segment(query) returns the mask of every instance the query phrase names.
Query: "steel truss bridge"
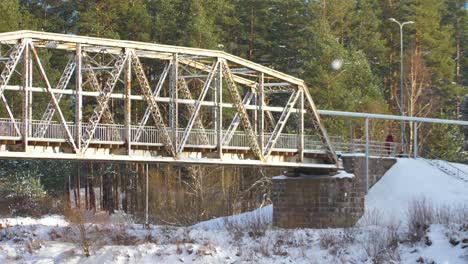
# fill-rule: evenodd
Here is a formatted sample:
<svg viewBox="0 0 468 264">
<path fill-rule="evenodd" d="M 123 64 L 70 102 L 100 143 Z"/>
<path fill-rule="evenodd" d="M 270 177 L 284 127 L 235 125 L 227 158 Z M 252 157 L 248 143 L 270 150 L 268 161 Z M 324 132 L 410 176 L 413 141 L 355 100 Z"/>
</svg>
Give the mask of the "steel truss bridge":
<svg viewBox="0 0 468 264">
<path fill-rule="evenodd" d="M 273 166 L 295 168 L 315 168 L 333 171 L 338 168 L 338 162 L 332 141 L 323 126 L 318 112 L 304 81 L 221 51 L 51 33 L 28 31 L 0 33 L 1 68 L 0 83 L 0 98 L 4 107 L 0 112 L 0 158 L 162 162 L 186 164 L 208 164 L 254 166 Z"/>
</svg>

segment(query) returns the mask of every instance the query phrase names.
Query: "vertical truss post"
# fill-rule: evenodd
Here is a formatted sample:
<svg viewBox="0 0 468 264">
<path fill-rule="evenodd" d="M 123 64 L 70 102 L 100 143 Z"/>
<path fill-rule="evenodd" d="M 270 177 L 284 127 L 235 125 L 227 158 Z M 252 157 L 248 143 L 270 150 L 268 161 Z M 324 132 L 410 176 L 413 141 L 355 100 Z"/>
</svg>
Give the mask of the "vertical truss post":
<svg viewBox="0 0 468 264">
<path fill-rule="evenodd" d="M 83 60 L 82 52 L 82 48 L 81 44 L 77 44 L 76 47 L 75 62 L 76 60 L 75 75 L 75 87 L 76 91 L 75 96 L 75 139 L 77 150 L 81 153 L 82 131 L 82 116 L 83 118 L 82 111 L 83 104 L 82 97 L 82 58 Z"/>
<path fill-rule="evenodd" d="M 172 142 L 175 150 L 177 149 L 178 141 L 178 130 L 177 132 L 178 126 L 178 94 L 177 90 L 178 84 L 178 54 L 174 54 L 172 60 L 172 68 L 170 78 L 170 83 L 169 88 L 170 92 L 169 115 L 169 126 L 172 131 Z"/>
<path fill-rule="evenodd" d="M 257 125 L 258 142 L 259 146 L 263 151 L 264 148 L 264 126 L 265 122 L 264 107 L 265 98 L 264 97 L 264 73 L 260 73 L 258 86 L 257 93 L 257 104 L 258 108 Z"/>
<path fill-rule="evenodd" d="M 33 119 L 32 115 L 33 111 L 32 112 L 33 106 L 33 92 L 31 88 L 33 85 L 33 61 L 31 56 L 29 55 L 28 54 L 29 59 L 27 64 L 29 77 L 28 75 L 28 97 L 29 95 L 28 102 L 29 107 L 28 112 L 29 116 L 28 117 L 29 121 L 28 128 L 28 132 L 31 136 L 32 134 L 32 123 L 31 123 Z"/>
<path fill-rule="evenodd" d="M 124 134 L 126 146 L 126 151 L 128 155 L 130 155 L 131 149 L 131 76 L 131 60 L 128 60 L 127 62 L 125 74 L 125 105 L 124 109 L 125 121 L 125 132 Z"/>
<path fill-rule="evenodd" d="M 216 97 L 215 109 L 216 113 L 215 124 L 215 129 L 217 142 L 216 143 L 218 152 L 218 156 L 221 160 L 222 158 L 223 149 L 222 151 L 223 142 L 222 144 L 223 136 L 222 129 L 223 131 L 222 122 L 222 87 L 223 82 L 222 79 L 222 69 L 223 65 L 218 57 L 218 62 L 219 68 L 217 73 L 216 84 L 216 89 L 215 87 L 216 93 Z"/>
<path fill-rule="evenodd" d="M 299 115 L 298 122 L 298 147 L 297 145 L 298 151 L 298 162 L 303 162 L 304 160 L 304 94 L 302 86 L 297 88 L 300 89 L 299 106 L 299 110 L 298 117 Z"/>
<path fill-rule="evenodd" d="M 29 93 L 30 87 L 29 88 L 30 82 L 29 80 L 30 76 L 30 56 L 29 47 L 26 47 L 24 51 L 23 60 L 22 83 L 23 92 L 22 111 L 22 146 L 25 152 L 27 150 L 28 146 L 29 126 L 30 120 L 29 109 L 30 111 L 29 105 L 29 101 L 30 97 Z"/>
</svg>

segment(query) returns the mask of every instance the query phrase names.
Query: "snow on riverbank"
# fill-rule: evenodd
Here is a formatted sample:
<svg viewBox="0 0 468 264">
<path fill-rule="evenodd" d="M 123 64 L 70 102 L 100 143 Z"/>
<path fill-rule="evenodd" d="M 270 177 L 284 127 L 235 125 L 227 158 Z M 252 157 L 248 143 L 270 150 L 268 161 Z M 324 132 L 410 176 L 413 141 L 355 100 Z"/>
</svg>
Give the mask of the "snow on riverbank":
<svg viewBox="0 0 468 264">
<path fill-rule="evenodd" d="M 32 225 L 53 226 L 68 226 L 68 222 L 65 220 L 63 216 L 55 215 L 49 215 L 38 219 L 33 218 L 29 217 L 24 217 L 4 218 L 0 218 L 0 223 L 3 227 L 10 226 L 15 226 L 19 225 L 23 226 Z"/>
<path fill-rule="evenodd" d="M 86 229 L 87 240 L 90 245 L 91 257 L 84 257 L 80 242 L 80 233 L 77 225 L 68 223 L 62 216 L 46 216 L 40 219 L 22 218 L 0 219 L 0 263 L 88 263 L 92 264 L 119 263 L 331 263 L 371 263 L 375 261 L 399 263 L 434 262 L 439 263 L 468 263 L 468 223 L 463 227 L 460 223 L 432 224 L 429 228 L 425 237 L 420 242 L 410 243 L 407 239 L 408 204 L 420 197 L 425 197 L 437 205 L 443 204 L 453 206 L 457 204 L 468 206 L 468 183 L 452 178 L 421 160 L 399 159 L 396 165 L 371 189 L 366 197 L 366 215 L 356 228 L 338 229 L 310 229 L 284 230 L 271 227 L 273 209 L 271 205 L 247 213 L 205 221 L 190 227 L 153 226 L 148 230 L 139 225 L 128 223 L 116 222 L 110 219 L 107 225 L 100 224 L 88 225 Z M 394 219 L 398 220 L 398 228 L 391 224 Z M 376 214 L 373 208 L 378 208 L 381 212 Z M 379 218 L 369 222 L 372 217 Z"/>
</svg>

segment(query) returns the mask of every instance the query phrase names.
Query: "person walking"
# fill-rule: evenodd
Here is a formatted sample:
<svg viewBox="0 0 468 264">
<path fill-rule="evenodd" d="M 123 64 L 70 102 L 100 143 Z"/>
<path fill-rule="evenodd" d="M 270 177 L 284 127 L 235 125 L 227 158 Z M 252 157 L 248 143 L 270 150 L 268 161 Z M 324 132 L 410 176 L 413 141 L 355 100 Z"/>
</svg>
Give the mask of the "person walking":
<svg viewBox="0 0 468 264">
<path fill-rule="evenodd" d="M 385 145 L 387 152 L 388 156 L 390 156 L 392 152 L 393 146 L 394 141 L 393 136 L 391 133 L 392 132 L 389 132 L 386 138 L 386 142 Z"/>
</svg>

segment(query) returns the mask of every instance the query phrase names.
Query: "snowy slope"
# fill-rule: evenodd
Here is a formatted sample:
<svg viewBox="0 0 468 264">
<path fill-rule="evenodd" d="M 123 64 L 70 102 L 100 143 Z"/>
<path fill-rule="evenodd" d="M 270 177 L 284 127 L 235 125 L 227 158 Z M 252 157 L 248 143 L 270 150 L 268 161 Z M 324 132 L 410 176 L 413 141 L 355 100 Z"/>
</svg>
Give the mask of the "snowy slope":
<svg viewBox="0 0 468 264">
<path fill-rule="evenodd" d="M 419 159 L 418 160 L 401 158 L 384 176 L 384 177 L 371 188 L 366 196 L 365 203 L 366 209 L 371 209 L 376 208 L 385 213 L 387 217 L 402 219 L 406 219 L 407 207 L 414 199 L 418 199 L 424 197 L 431 200 L 435 204 L 446 204 L 453 205 L 468 204 L 468 183 L 445 174 L 425 161 Z"/>
<path fill-rule="evenodd" d="M 466 173 L 468 173 L 468 166 L 467 164 L 455 163 L 450 163 L 459 169 Z"/>
</svg>

